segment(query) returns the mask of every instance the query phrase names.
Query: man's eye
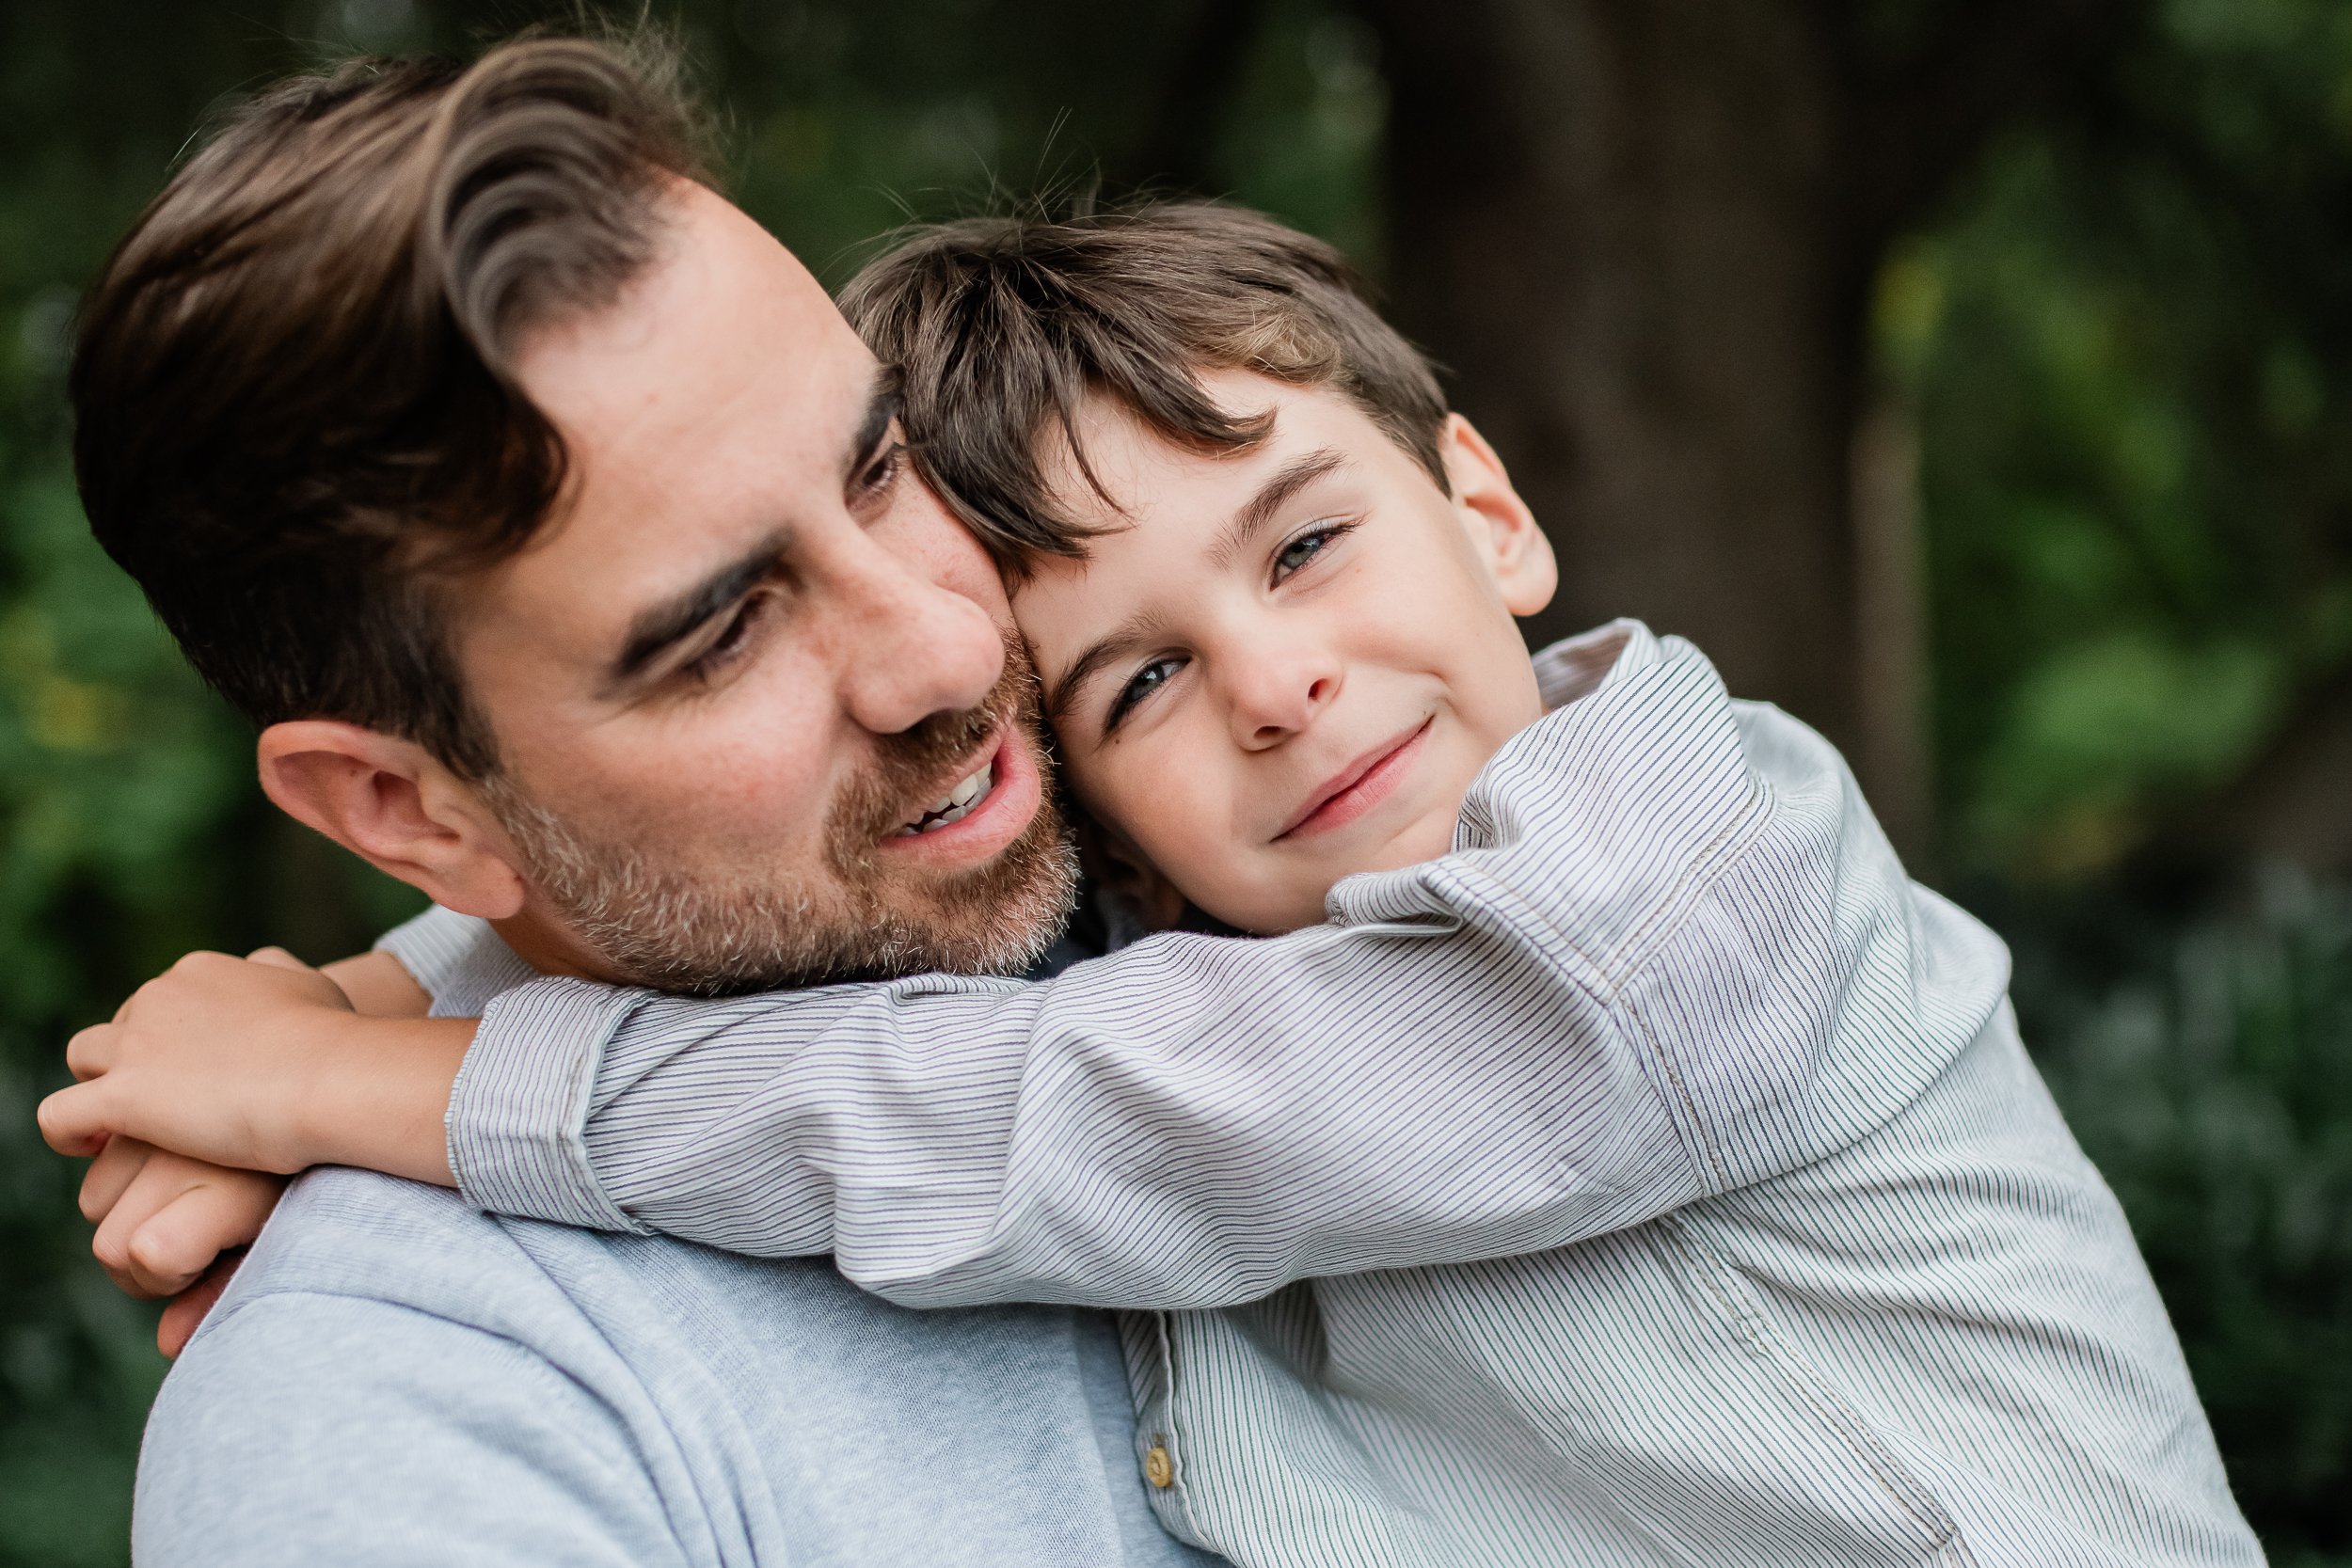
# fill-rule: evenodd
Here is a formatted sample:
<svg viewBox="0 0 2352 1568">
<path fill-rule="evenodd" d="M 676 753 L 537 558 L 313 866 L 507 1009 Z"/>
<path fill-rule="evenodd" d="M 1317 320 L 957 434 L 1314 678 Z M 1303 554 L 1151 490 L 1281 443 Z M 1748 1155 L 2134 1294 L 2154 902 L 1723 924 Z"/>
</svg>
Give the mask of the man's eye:
<svg viewBox="0 0 2352 1568">
<path fill-rule="evenodd" d="M 901 473 L 906 460 L 906 448 L 903 442 L 894 441 L 876 456 L 860 474 L 855 484 L 859 499 L 871 498 L 888 489 Z"/>
<path fill-rule="evenodd" d="M 681 673 L 706 684 L 741 657 L 750 645 L 757 626 L 771 606 L 774 594 L 763 592 L 752 594 L 739 605 L 717 638 L 682 669 Z"/>
<path fill-rule="evenodd" d="M 1170 679 L 1183 667 L 1184 660 L 1175 656 L 1166 656 L 1150 661 L 1136 673 L 1115 697 L 1104 723 L 1105 732 L 1116 728 L 1136 706 Z"/>
<path fill-rule="evenodd" d="M 1274 558 L 1274 581 L 1279 582 L 1307 564 L 1331 544 L 1353 530 L 1354 523 L 1320 524 L 1284 543 Z"/>
</svg>

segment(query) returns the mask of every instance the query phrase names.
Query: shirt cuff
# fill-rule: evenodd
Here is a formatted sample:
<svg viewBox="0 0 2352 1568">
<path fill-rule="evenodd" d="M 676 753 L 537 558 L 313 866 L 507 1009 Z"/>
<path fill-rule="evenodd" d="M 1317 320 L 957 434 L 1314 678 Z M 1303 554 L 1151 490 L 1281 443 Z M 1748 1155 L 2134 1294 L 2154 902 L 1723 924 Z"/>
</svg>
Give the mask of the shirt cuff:
<svg viewBox="0 0 2352 1568">
<path fill-rule="evenodd" d="M 469 961 L 488 931 L 487 922 L 432 905 L 420 914 L 384 933 L 373 944 L 375 950 L 390 953 L 422 990 L 437 1000 L 448 990 L 454 975 Z"/>
<path fill-rule="evenodd" d="M 489 1004 L 454 1084 L 445 1123 L 451 1164 L 464 1200 L 485 1212 L 532 1218 L 599 1230 L 651 1233 L 610 1200 L 594 1170 L 583 1138 L 596 1070 L 607 1042 L 633 1012 L 644 994 L 575 978 L 546 978 L 508 990 Z"/>
</svg>

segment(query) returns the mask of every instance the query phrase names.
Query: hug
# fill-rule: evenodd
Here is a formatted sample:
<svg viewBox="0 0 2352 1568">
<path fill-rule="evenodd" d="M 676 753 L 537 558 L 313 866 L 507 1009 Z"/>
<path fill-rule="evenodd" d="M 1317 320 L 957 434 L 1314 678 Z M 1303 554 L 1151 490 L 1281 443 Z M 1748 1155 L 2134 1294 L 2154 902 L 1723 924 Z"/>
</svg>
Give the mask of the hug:
<svg viewBox="0 0 2352 1568">
<path fill-rule="evenodd" d="M 210 682 L 257 723 L 262 786 L 286 813 L 430 896 L 436 908 L 336 966 L 195 954 L 73 1045 L 77 1084 L 42 1106 L 51 1143 L 87 1155 L 101 1257 L 194 1328 L 149 1425 L 134 1530 L 142 1563 L 2236 1564 L 2260 1562 L 2130 1228 L 2023 1051 L 2000 940 L 1906 874 L 1836 750 L 1778 708 L 1736 698 L 1695 646 L 1623 620 L 1528 655 L 1517 624 L 1550 602 L 1560 567 L 1503 464 L 1328 246 L 1241 209 L 1193 202 L 916 228 L 833 298 L 706 179 L 680 103 L 615 46 L 539 37 L 457 64 L 371 62 L 282 84 L 240 110 L 154 201 L 93 291 L 73 366 L 78 471 L 91 525 Z"/>
</svg>

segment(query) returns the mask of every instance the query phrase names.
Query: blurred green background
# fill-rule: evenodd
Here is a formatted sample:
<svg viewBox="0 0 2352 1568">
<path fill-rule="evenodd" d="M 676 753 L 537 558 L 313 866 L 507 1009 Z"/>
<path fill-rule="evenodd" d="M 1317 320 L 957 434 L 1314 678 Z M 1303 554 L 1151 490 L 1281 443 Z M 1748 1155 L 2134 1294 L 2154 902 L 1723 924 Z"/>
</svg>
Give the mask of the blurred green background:
<svg viewBox="0 0 2352 1568">
<path fill-rule="evenodd" d="M 1780 699 L 1844 742 L 1918 871 L 2011 939 L 2026 1033 L 2085 1143 L 2119 1189 L 2170 1305 L 2244 1503 L 2280 1562 L 2352 1562 L 2352 6 L 2331 0 L 1556 0 L 1546 6 L 1305 0 L 827 0 L 691 3 L 650 8 L 681 34 L 716 106 L 734 194 L 833 282 L 891 226 L 1036 192 L 1156 186 L 1232 196 L 1335 239 L 1387 287 L 1522 477 L 1570 567 L 1569 615 L 1635 610 L 1717 650 L 1738 689 Z M 137 1430 L 158 1378 L 151 1309 L 119 1298 L 87 1258 L 72 1168 L 39 1146 L 30 1107 L 61 1079 L 62 1040 L 183 949 L 281 942 L 314 959 L 355 948 L 414 901 L 270 812 L 251 784 L 249 732 L 199 688 L 79 520 L 61 393 L 76 295 L 206 116 L 273 74 L 355 50 L 464 49 L 556 8 L 389 0 L 230 5 L 8 0 L 0 5 L 0 1562 L 120 1563 Z M 1641 466 L 1655 448 L 1716 488 Z M 1786 593 L 1755 576 L 1777 562 L 1804 566 Z"/>
</svg>

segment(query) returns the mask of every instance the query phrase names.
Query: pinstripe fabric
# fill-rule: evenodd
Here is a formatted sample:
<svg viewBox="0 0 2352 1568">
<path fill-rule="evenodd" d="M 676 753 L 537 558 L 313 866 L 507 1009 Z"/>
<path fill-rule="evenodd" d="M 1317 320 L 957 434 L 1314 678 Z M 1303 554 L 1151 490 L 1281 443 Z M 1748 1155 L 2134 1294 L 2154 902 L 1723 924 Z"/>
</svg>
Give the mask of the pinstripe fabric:
<svg viewBox="0 0 2352 1568">
<path fill-rule="evenodd" d="M 1041 985 L 946 976 L 708 1003 L 547 979 L 493 1005 L 451 1104 L 451 1150 L 467 1196 L 487 1208 L 614 1228 L 657 1228 L 741 1252 L 832 1253 L 850 1278 L 907 1304 L 1044 1299 L 1124 1307 L 1139 1456 L 1164 1446 L 1175 1479 L 1153 1498 L 1170 1530 L 1244 1564 L 2245 1563 L 2261 1559 L 2232 1501 L 2173 1337 L 2114 1201 L 2072 1141 L 2016 1040 L 1998 940 L 1903 874 L 1832 749 L 1773 708 L 1731 702 L 1697 651 L 1624 622 L 1550 650 L 1538 663 L 1554 713 L 1506 745 L 1470 791 L 1453 856 L 1340 884 L 1326 926 L 1266 942 L 1162 935 Z"/>
</svg>

